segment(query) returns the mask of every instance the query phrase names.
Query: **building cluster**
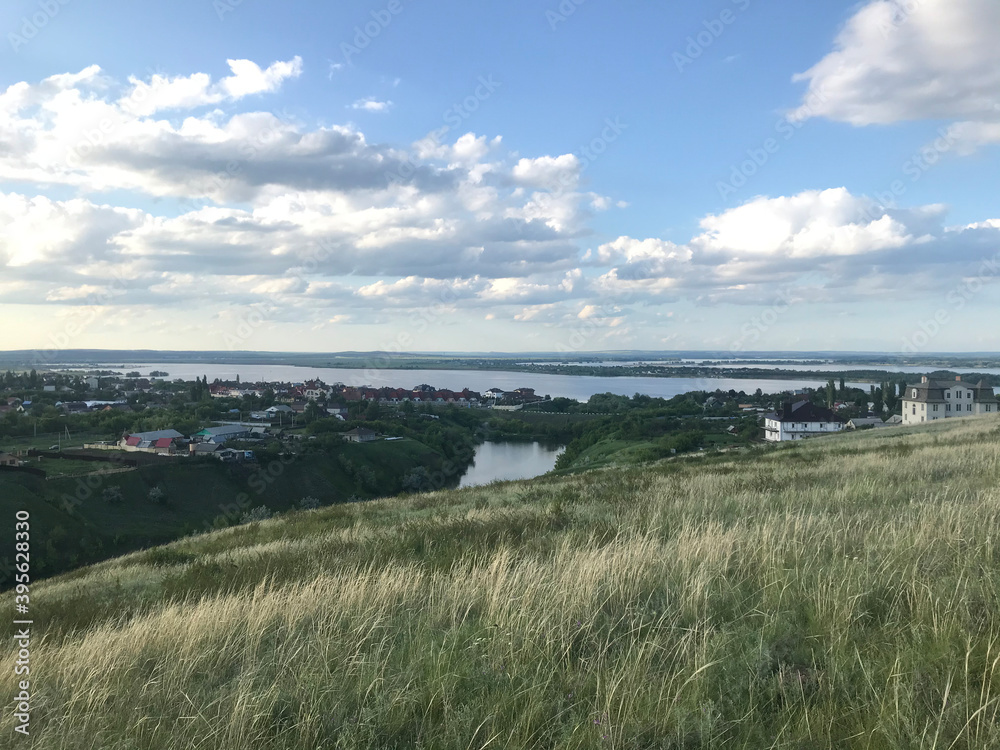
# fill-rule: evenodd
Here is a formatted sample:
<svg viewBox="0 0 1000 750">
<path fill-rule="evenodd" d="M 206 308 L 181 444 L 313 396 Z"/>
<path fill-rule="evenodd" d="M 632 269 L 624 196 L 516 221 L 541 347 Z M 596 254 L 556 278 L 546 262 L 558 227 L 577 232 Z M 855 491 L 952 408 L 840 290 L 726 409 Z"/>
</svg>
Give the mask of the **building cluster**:
<svg viewBox="0 0 1000 750">
<path fill-rule="evenodd" d="M 126 432 L 117 443 L 101 443 L 85 445 L 86 449 L 113 450 L 147 453 L 168 456 L 210 456 L 225 461 L 254 460 L 253 451 L 237 450 L 225 447 L 228 441 L 258 442 L 272 437 L 267 427 L 244 425 L 223 425 L 205 428 L 189 437 L 173 429 L 145 432 Z"/>
<path fill-rule="evenodd" d="M 426 384 L 421 384 L 409 389 L 389 387 L 349 386 L 342 383 L 327 384 L 320 380 L 310 380 L 300 384 L 263 382 L 250 384 L 234 382 L 215 382 L 208 386 L 211 397 L 224 398 L 262 397 L 269 392 L 277 402 L 288 405 L 293 411 L 301 411 L 309 401 L 323 401 L 344 404 L 375 401 L 385 404 L 401 404 L 405 403 L 446 405 L 451 404 L 468 407 L 480 407 L 503 403 L 523 404 L 539 400 L 532 388 L 520 388 L 510 391 L 495 387 L 483 393 L 466 388 L 461 391 L 442 389 Z"/>
<path fill-rule="evenodd" d="M 901 395 L 903 413 L 886 419 L 876 416 L 846 420 L 837 413 L 836 407 L 832 410 L 817 405 L 808 400 L 790 401 L 783 404 L 781 409 L 764 416 L 765 440 L 777 442 L 797 440 L 824 434 L 839 432 L 845 429 L 873 429 L 906 425 L 914 425 L 943 419 L 995 414 L 1000 411 L 998 401 L 993 388 L 981 381 L 975 384 L 965 383 L 960 375 L 953 380 L 932 380 L 924 375 L 920 383 L 907 385 Z"/>
</svg>

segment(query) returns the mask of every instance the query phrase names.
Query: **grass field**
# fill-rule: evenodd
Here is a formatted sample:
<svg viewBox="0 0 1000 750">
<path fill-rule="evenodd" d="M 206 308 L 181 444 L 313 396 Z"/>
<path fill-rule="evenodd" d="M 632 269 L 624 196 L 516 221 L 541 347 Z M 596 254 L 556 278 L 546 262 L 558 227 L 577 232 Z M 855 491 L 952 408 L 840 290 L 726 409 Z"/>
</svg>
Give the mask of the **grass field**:
<svg viewBox="0 0 1000 750">
<path fill-rule="evenodd" d="M 33 721 L 31 739 L 16 744 L 32 748 L 124 750 L 183 748 L 621 748 L 978 749 L 1000 747 L 1000 435 L 997 420 L 972 419 L 897 430 L 845 435 L 776 448 L 681 458 L 649 465 L 326 508 L 186 539 L 37 584 L 32 590 Z M 12 676 L 15 657 L 9 645 L 0 657 L 0 673 Z M 0 737 L 12 737 L 12 714 L 0 715 Z"/>
</svg>

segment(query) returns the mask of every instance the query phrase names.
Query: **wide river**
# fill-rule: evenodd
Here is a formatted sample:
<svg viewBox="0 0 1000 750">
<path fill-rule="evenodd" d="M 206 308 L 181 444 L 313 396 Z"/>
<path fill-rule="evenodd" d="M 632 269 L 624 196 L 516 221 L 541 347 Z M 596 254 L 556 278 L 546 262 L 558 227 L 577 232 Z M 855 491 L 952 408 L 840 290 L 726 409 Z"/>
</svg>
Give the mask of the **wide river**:
<svg viewBox="0 0 1000 750">
<path fill-rule="evenodd" d="M 630 396 L 637 394 L 667 398 L 694 391 L 732 390 L 753 393 L 759 388 L 767 394 L 809 387 L 816 388 L 827 385 L 825 380 L 704 378 L 607 377 L 473 370 L 398 370 L 321 368 L 284 365 L 144 364 L 139 365 L 117 362 L 96 365 L 101 369 L 125 372 L 136 371 L 145 376 L 152 371 L 169 372 L 168 379 L 192 380 L 205 375 L 211 383 L 215 378 L 234 381 L 238 375 L 243 383 L 266 382 L 286 382 L 297 383 L 318 378 L 328 384 L 339 383 L 356 386 L 412 388 L 421 384 L 428 384 L 440 389 L 457 390 L 467 388 L 481 393 L 492 388 L 511 390 L 523 387 L 534 389 L 538 396 L 565 397 L 586 402 L 592 394 L 609 393 Z M 868 383 L 849 383 L 853 387 L 869 388 Z"/>
<path fill-rule="evenodd" d="M 532 478 L 547 473 L 553 469 L 557 459 L 565 449 L 546 447 L 539 443 L 513 442 L 485 442 L 477 447 L 474 462 L 462 477 L 458 487 L 469 487 L 483 485 L 498 480 L 511 480 Z"/>
</svg>

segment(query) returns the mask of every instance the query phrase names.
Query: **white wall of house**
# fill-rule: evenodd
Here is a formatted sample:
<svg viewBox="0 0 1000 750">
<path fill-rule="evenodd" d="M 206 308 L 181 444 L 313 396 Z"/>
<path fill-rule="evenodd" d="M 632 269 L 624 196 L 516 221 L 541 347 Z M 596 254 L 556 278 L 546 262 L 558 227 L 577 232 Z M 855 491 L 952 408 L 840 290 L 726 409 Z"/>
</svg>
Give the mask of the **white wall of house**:
<svg viewBox="0 0 1000 750">
<path fill-rule="evenodd" d="M 783 422 L 773 419 L 765 419 L 765 437 L 767 441 L 779 442 L 799 440 L 818 435 L 840 432 L 844 429 L 845 425 L 838 422 Z"/>
<path fill-rule="evenodd" d="M 949 418 L 964 417 L 997 413 L 997 403 L 983 403 L 975 400 L 976 392 L 964 383 L 956 382 L 954 386 L 946 389 L 944 401 L 928 403 L 915 401 L 917 391 L 911 387 L 907 387 L 903 401 L 903 417 L 905 425 L 912 425 Z"/>
</svg>

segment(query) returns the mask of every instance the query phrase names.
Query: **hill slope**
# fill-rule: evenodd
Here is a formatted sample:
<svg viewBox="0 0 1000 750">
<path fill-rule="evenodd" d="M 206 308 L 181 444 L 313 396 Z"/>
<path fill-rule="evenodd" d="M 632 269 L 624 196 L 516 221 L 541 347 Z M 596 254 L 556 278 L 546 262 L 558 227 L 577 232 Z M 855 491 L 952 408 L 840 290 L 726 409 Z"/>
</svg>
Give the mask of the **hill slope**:
<svg viewBox="0 0 1000 750">
<path fill-rule="evenodd" d="M 62 576 L 33 587 L 33 718 L 31 748 L 456 748 L 1000 748 L 1000 489 L 1000 433 L 996 420 L 966 420 L 923 428 L 848 435 L 770 450 L 663 462 L 655 465 L 321 509 L 185 540 Z M 0 660 L 0 673 L 12 675 L 15 656 L 8 650 Z M 12 716 L 0 716 L 0 736 L 11 736 Z"/>
</svg>

